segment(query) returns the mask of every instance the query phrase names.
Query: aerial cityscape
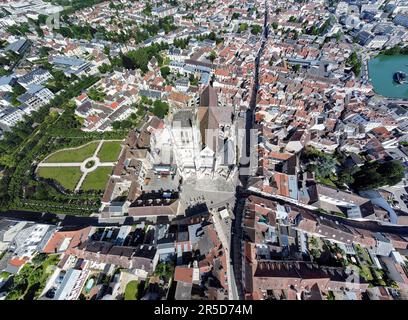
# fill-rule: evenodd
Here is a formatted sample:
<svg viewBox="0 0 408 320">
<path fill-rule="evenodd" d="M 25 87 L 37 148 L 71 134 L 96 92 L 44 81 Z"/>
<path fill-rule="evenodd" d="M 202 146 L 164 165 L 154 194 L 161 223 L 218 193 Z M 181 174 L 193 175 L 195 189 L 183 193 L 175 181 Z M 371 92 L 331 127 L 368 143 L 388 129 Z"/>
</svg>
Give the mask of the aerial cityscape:
<svg viewBox="0 0 408 320">
<path fill-rule="evenodd" d="M 0 0 L 0 300 L 318 300 L 408 300 L 408 0 Z"/>
</svg>

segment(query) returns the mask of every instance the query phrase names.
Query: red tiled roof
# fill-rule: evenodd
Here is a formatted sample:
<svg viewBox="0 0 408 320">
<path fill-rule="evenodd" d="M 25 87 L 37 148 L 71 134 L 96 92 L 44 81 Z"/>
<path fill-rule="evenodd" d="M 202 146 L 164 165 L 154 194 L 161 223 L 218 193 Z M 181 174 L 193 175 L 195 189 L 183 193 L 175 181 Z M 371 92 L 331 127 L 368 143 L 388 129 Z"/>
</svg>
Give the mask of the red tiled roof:
<svg viewBox="0 0 408 320">
<path fill-rule="evenodd" d="M 10 259 L 8 263 L 13 266 L 18 267 L 22 266 L 26 263 L 28 259 L 26 258 L 12 258 L 14 259 Z"/>
<path fill-rule="evenodd" d="M 277 186 L 279 195 L 287 197 L 289 197 L 290 194 L 289 193 L 288 176 L 285 174 L 280 173 L 276 172 L 274 176 Z"/>
<path fill-rule="evenodd" d="M 193 268 L 190 268 L 177 266 L 175 269 L 174 279 L 175 281 L 179 281 L 187 283 L 192 283 L 193 275 Z"/>
<path fill-rule="evenodd" d="M 292 154 L 288 153 L 283 153 L 275 152 L 271 151 L 269 154 L 269 156 L 275 159 L 282 160 L 286 160 L 290 158 L 291 156 L 292 158 Z"/>
<path fill-rule="evenodd" d="M 95 115 L 91 115 L 87 117 L 87 121 L 93 123 L 98 122 L 100 119 L 101 118 Z"/>
<path fill-rule="evenodd" d="M 82 101 L 86 99 L 88 97 L 87 94 L 84 93 L 82 94 L 76 98 L 77 100 Z"/>
<path fill-rule="evenodd" d="M 91 227 L 87 227 L 79 230 L 71 231 L 57 231 L 49 240 L 42 252 L 49 253 L 55 253 L 59 251 L 61 246 L 65 239 L 71 239 L 67 248 L 66 249 L 77 247 L 81 243 L 86 241 L 88 237 Z"/>
</svg>

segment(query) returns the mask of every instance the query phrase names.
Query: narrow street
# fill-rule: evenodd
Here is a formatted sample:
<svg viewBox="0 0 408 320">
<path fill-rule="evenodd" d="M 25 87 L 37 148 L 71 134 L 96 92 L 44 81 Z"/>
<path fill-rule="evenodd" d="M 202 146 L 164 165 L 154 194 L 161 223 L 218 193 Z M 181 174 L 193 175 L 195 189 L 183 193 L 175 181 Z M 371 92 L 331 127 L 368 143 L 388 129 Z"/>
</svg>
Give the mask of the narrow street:
<svg viewBox="0 0 408 320">
<path fill-rule="evenodd" d="M 243 251 L 243 234 L 242 223 L 246 194 L 245 190 L 248 182 L 249 176 L 255 174 L 257 162 L 250 161 L 248 164 L 245 160 L 240 163 L 240 174 L 239 178 L 242 185 L 236 188 L 236 197 L 237 201 L 235 205 L 234 212 L 235 218 L 232 225 L 231 239 L 230 262 L 233 267 L 234 276 L 237 295 L 239 295 L 233 299 L 244 299 L 243 280 L 243 259 L 242 255 Z M 249 108 L 246 112 L 245 137 L 242 148 L 245 152 L 241 158 L 250 159 L 251 155 L 251 135 L 252 130 L 254 127 L 254 120 L 259 84 L 259 63 L 265 46 L 269 31 L 268 24 L 268 8 L 266 0 L 265 2 L 264 23 L 262 37 L 261 39 L 262 43 L 255 60 L 254 80 L 251 99 Z"/>
</svg>

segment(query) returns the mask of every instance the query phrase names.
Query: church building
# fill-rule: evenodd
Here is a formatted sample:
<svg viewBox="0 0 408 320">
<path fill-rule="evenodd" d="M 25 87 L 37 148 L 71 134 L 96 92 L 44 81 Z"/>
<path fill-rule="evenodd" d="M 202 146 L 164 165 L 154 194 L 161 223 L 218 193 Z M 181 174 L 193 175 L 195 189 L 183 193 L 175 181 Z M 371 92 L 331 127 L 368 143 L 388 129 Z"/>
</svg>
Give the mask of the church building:
<svg viewBox="0 0 408 320">
<path fill-rule="evenodd" d="M 169 118 L 164 129 L 154 139 L 155 145 L 152 149 L 156 154 L 156 158 L 165 159 L 176 164 L 181 175 L 185 177 L 193 175 L 199 176 L 204 175 L 211 176 L 222 171 L 226 174 L 234 168 L 236 164 L 236 157 L 235 150 L 236 146 L 235 135 L 234 114 L 232 106 L 227 106 L 220 104 L 215 90 L 210 84 L 201 92 L 198 103 L 194 108 L 185 108 L 175 111 Z"/>
</svg>

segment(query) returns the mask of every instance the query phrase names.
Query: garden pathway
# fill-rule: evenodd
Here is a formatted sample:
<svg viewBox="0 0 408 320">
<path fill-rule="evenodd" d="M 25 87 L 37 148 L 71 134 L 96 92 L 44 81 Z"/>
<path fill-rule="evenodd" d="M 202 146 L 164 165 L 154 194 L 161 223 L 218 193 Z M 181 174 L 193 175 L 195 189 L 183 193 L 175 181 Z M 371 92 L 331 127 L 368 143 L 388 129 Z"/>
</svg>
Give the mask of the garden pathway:
<svg viewBox="0 0 408 320">
<path fill-rule="evenodd" d="M 76 162 L 54 163 L 45 163 L 43 162 L 38 164 L 38 167 L 79 167 L 82 173 L 82 175 L 77 184 L 74 191 L 79 191 L 88 173 L 95 171 L 99 167 L 111 167 L 115 166 L 116 162 L 100 162 L 100 160 L 97 156 L 104 142 L 113 141 L 120 141 L 118 140 L 100 140 L 97 147 L 94 152 L 92 156 L 88 158 L 81 162 Z M 88 168 L 87 165 L 89 162 L 93 161 L 93 165 Z"/>
</svg>

